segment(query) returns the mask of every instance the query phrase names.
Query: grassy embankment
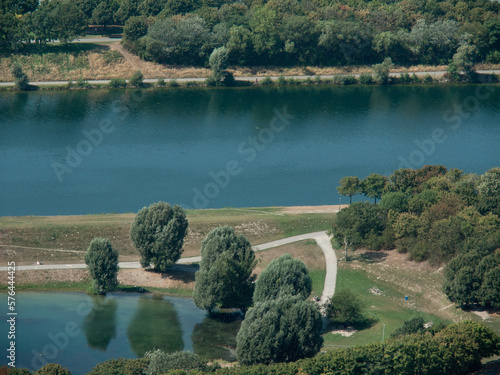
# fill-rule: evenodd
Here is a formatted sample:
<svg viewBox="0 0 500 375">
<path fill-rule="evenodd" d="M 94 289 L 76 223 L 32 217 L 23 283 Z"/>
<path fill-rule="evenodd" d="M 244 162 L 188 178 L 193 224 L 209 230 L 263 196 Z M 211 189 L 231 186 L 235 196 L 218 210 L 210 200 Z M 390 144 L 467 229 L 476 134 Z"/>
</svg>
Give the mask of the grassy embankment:
<svg viewBox="0 0 500 375">
<path fill-rule="evenodd" d="M 393 251 L 364 252 L 359 251 L 351 255 L 352 261 L 344 262 L 342 251 L 337 250 L 338 266 L 337 289 L 348 288 L 355 292 L 365 304 L 365 313 L 374 320 L 371 326 L 348 337 L 330 333 L 324 334 L 326 349 L 382 341 L 383 335 L 385 339 L 406 320 L 418 316 L 435 324 L 442 322 L 448 323 L 465 319 L 484 321 L 478 315 L 455 308 L 441 291 L 444 270 L 433 268 L 425 263 L 408 262 L 404 255 Z M 8 251 L 1 251 L 0 261 L 5 265 L 7 260 L 14 260 L 20 264 L 33 264 L 35 259 L 42 259 L 46 263 L 83 262 L 83 252 L 92 238 L 99 236 L 110 238 L 113 244 L 120 254 L 120 260 L 138 260 L 138 254 L 133 248 L 128 235 L 134 214 L 94 215 L 58 217 L 0 217 L 0 244 L 19 246 Z M 188 211 L 190 227 L 186 242 L 184 257 L 198 255 L 202 239 L 210 230 L 219 225 L 233 225 L 237 232 L 245 234 L 254 245 L 298 234 L 331 229 L 333 214 L 320 213 L 298 214 L 284 214 L 277 208 L 247 209 L 229 209 Z M 261 271 L 272 260 L 287 252 L 303 260 L 309 266 L 313 280 L 313 295 L 320 295 L 324 281 L 325 269 L 321 251 L 311 239 L 257 253 L 257 272 Z M 42 283 L 28 283 L 23 286 L 22 279 L 28 279 L 28 272 L 17 271 L 17 279 L 19 288 L 86 290 L 89 279 L 71 282 L 65 281 L 55 282 L 48 278 Z M 149 291 L 158 291 L 180 296 L 191 296 L 194 279 L 194 273 L 189 276 L 178 277 L 179 284 L 171 288 L 147 287 Z M 500 317 L 497 315 L 483 322 L 500 334 Z M 374 286 L 383 292 L 380 296 L 368 291 Z M 136 287 L 123 285 L 122 290 L 137 291 Z M 73 254 L 56 250 L 69 249 L 79 251 Z M 2 277 L 2 284 L 6 284 L 6 277 Z M 54 250 L 39 250 L 45 248 Z M 183 281 L 187 287 L 182 287 Z"/>
<path fill-rule="evenodd" d="M 106 214 L 100 215 L 46 217 L 0 217 L 0 246 L 0 262 L 15 261 L 17 265 L 32 265 L 39 259 L 45 264 L 83 263 L 84 252 L 94 237 L 108 237 L 119 253 L 121 261 L 137 261 L 139 256 L 129 237 L 130 226 L 135 214 Z M 185 241 L 183 257 L 196 256 L 200 254 L 201 242 L 208 232 L 219 225 L 231 225 L 240 233 L 244 234 L 254 245 L 298 234 L 331 229 L 333 214 L 282 214 L 278 208 L 265 208 L 263 209 L 188 210 L 189 231 Z M 303 260 L 310 268 L 314 283 L 314 294 L 320 296 L 324 279 L 325 267 L 321 251 L 313 241 L 291 244 L 258 253 L 257 274 L 273 259 L 287 252 Z M 85 290 L 88 283 L 88 276 L 85 270 L 53 270 L 49 271 L 36 271 L 36 278 L 32 271 L 17 271 L 18 288 L 54 289 L 59 288 L 79 290 Z M 167 289 L 155 284 L 165 284 L 157 282 L 149 286 L 147 290 L 155 290 L 177 295 L 190 296 L 194 285 L 194 272 L 172 272 L 167 278 L 170 285 Z M 162 281 L 164 275 L 146 275 Z"/>
<path fill-rule="evenodd" d="M 157 79 L 162 78 L 166 80 L 181 78 L 205 78 L 210 75 L 210 69 L 188 66 L 168 66 L 145 61 L 125 51 L 119 42 L 108 42 L 94 43 L 72 43 L 68 45 L 50 44 L 40 47 L 33 46 L 30 50 L 20 53 L 0 57 L 0 82 L 10 82 L 14 80 L 10 72 L 10 66 L 15 62 L 19 62 L 31 81 L 43 81 L 92 80 L 118 78 L 129 79 L 137 69 L 141 70 L 145 78 Z M 248 76 L 334 75 L 344 74 L 371 73 L 371 68 L 367 66 L 325 67 L 289 67 L 285 68 L 256 66 L 258 67 L 230 67 L 230 71 L 237 77 Z M 407 72 L 426 71 L 430 72 L 446 70 L 446 66 L 415 66 L 411 67 L 395 67 L 391 72 Z M 476 69 L 496 69 L 499 65 L 478 65 Z M 5 91 L 13 88 L 3 87 Z M 59 87 L 66 88 L 66 84 Z"/>
</svg>

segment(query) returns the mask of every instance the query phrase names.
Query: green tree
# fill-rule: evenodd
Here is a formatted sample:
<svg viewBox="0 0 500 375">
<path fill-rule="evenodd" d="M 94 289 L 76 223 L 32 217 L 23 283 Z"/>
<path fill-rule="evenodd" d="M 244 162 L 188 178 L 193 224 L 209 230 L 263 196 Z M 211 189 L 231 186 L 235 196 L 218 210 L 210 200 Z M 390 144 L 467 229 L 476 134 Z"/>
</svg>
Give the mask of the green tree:
<svg viewBox="0 0 500 375">
<path fill-rule="evenodd" d="M 345 176 L 347 177 L 342 177 L 340 181 L 340 185 L 337 189 L 338 193 L 343 196 L 349 196 L 349 202 L 351 205 L 352 201 L 352 196 L 359 193 L 361 189 L 361 182 L 358 177 L 354 176 Z"/>
<path fill-rule="evenodd" d="M 230 86 L 234 83 L 234 79 L 231 73 L 225 70 L 228 66 L 228 49 L 225 47 L 220 47 L 214 49 L 210 56 L 209 60 L 209 64 L 212 70 L 212 74 L 207 80 L 208 85 L 215 85 Z"/>
<path fill-rule="evenodd" d="M 496 267 L 492 269 L 485 273 L 483 281 L 480 292 L 482 305 L 487 306 L 492 306 L 495 310 L 500 309 L 500 262 L 498 262 Z"/>
<path fill-rule="evenodd" d="M 93 280 L 92 283 L 92 288 L 95 293 L 104 294 L 114 288 L 118 285 L 117 275 L 118 271 L 118 252 L 112 248 L 110 241 L 104 238 L 96 238 L 91 241 L 84 258 L 89 272 Z"/>
<path fill-rule="evenodd" d="M 114 14 L 117 12 L 119 5 L 116 1 L 112 0 L 102 0 L 99 4 L 94 10 L 92 14 L 91 22 L 96 25 L 103 25 L 105 30 L 107 26 L 114 24 Z"/>
<path fill-rule="evenodd" d="M 298 296 L 305 300 L 310 295 L 312 288 L 312 282 L 306 265 L 299 259 L 292 258 L 290 254 L 285 254 L 279 258 L 271 261 L 264 271 L 262 271 L 255 284 L 255 290 L 253 298 L 254 303 L 263 302 L 270 300 L 276 299 L 285 295 Z"/>
<path fill-rule="evenodd" d="M 480 183 L 478 189 L 480 194 L 491 197 L 496 197 L 500 196 L 500 168 L 496 167 L 489 170 L 483 174 L 480 178 Z"/>
<path fill-rule="evenodd" d="M 275 300 L 271 300 L 256 304 L 248 313 L 237 336 L 237 358 L 239 363 L 243 365 L 250 365 L 260 363 L 265 364 L 296 361 L 300 359 L 314 356 L 320 349 L 323 343 L 323 339 L 321 335 L 322 325 L 322 319 L 318 307 L 310 301 L 297 296 L 286 296 Z"/>
<path fill-rule="evenodd" d="M 170 204 L 163 202 L 158 202 L 142 209 L 137 214 L 131 227 L 130 234 L 132 240 L 136 248 L 141 254 L 141 263 L 142 267 L 147 268 L 151 263 L 156 271 L 164 272 L 178 261 L 182 253 L 182 249 L 188 226 L 188 222 L 185 211 L 178 205 L 171 206 Z"/>
<path fill-rule="evenodd" d="M 125 23 L 123 30 L 123 35 L 126 40 L 134 42 L 145 35 L 146 35 L 148 30 L 145 21 L 145 17 L 135 16 L 128 19 Z"/>
<path fill-rule="evenodd" d="M 467 78 L 471 80 L 471 77 L 474 72 L 474 62 L 477 55 L 478 51 L 476 47 L 467 43 L 461 45 L 453 56 L 452 60 L 454 65 L 460 72 L 464 73 Z"/>
<path fill-rule="evenodd" d="M 11 72 L 15 79 L 15 84 L 18 89 L 24 91 L 29 89 L 29 81 L 27 76 L 22 69 L 21 65 L 18 63 L 14 63 L 11 68 Z"/>
<path fill-rule="evenodd" d="M 425 330 L 424 323 L 424 319 L 421 317 L 417 317 L 411 319 L 404 322 L 402 326 L 398 328 L 391 333 L 391 338 L 404 335 L 408 335 L 416 333 L 420 333 L 424 331 Z"/>
<path fill-rule="evenodd" d="M 366 196 L 370 198 L 374 198 L 375 202 L 377 202 L 377 198 L 380 199 L 385 189 L 388 182 L 387 177 L 376 173 L 373 173 L 368 176 L 362 180 L 361 185 L 361 192 Z"/>
<path fill-rule="evenodd" d="M 382 63 L 376 64 L 372 66 L 372 70 L 374 77 L 375 81 L 379 84 L 388 84 L 390 75 L 389 77 L 390 70 L 394 65 L 390 57 L 386 57 Z"/>
<path fill-rule="evenodd" d="M 132 86 L 139 87 L 143 85 L 143 75 L 141 71 L 140 70 L 136 70 L 132 76 L 129 81 L 129 84 Z"/>
<path fill-rule="evenodd" d="M 193 299 L 196 306 L 213 314 L 217 307 L 238 307 L 244 312 L 251 305 L 255 278 L 252 274 L 256 264 L 255 255 L 248 240 L 242 235 L 236 235 L 233 228 L 226 226 L 222 226 L 211 231 L 202 242 L 200 270 L 195 275 L 196 281 Z"/>
<path fill-rule="evenodd" d="M 337 324 L 357 326 L 363 323 L 366 319 L 362 313 L 362 308 L 363 306 L 361 301 L 352 291 L 345 289 L 335 291 L 335 294 L 326 302 L 325 306 L 326 316 L 332 323 Z"/>
<path fill-rule="evenodd" d="M 67 369 L 58 364 L 50 363 L 40 368 L 37 372 L 36 370 L 35 375 L 71 375 L 71 372 Z"/>
<path fill-rule="evenodd" d="M 409 207 L 408 204 L 408 197 L 404 193 L 400 192 L 388 192 L 382 196 L 380 203 L 381 207 L 388 210 L 392 210 L 399 213 L 403 212 L 407 212 Z"/>
</svg>

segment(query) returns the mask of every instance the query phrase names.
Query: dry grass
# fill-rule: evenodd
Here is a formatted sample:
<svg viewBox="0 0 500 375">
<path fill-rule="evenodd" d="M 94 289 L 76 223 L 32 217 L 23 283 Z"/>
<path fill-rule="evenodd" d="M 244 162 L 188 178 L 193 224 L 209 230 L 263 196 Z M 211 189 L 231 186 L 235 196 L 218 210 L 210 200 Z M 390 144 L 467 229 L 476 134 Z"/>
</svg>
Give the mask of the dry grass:
<svg viewBox="0 0 500 375">
<path fill-rule="evenodd" d="M 186 78 L 204 78 L 210 75 L 210 69 L 187 66 L 174 66 L 158 64 L 142 60 L 137 56 L 127 52 L 119 42 L 113 42 L 99 45 L 93 44 L 83 45 L 80 52 L 33 53 L 29 55 L 16 55 L 0 59 L 0 82 L 14 81 L 10 71 L 10 67 L 14 61 L 19 61 L 31 81 L 43 81 L 76 80 L 80 78 L 87 80 L 94 80 L 116 78 L 129 79 L 136 70 L 141 70 L 145 78 L 154 79 L 161 78 L 165 79 Z M 236 77 L 253 76 L 329 75 L 342 74 L 371 73 L 371 66 L 325 67 L 291 67 L 287 68 L 259 66 L 255 67 L 232 67 L 228 68 Z M 392 72 L 442 71 L 446 70 L 446 66 L 435 66 L 419 65 L 410 67 L 395 67 Z M 113 61 L 105 58 L 106 51 L 118 51 L 123 58 Z M 498 69 L 500 65 L 481 64 L 476 67 L 479 69 Z"/>
</svg>

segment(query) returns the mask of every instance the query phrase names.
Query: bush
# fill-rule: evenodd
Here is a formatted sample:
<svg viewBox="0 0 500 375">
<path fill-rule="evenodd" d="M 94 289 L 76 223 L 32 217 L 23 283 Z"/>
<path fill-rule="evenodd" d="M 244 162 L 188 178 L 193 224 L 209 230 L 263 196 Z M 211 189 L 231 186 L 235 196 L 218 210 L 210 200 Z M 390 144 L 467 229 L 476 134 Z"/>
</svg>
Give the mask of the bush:
<svg viewBox="0 0 500 375">
<path fill-rule="evenodd" d="M 35 375 L 71 375 L 71 372 L 67 369 L 58 364 L 50 363 L 35 372 Z"/>
<path fill-rule="evenodd" d="M 264 85 L 272 85 L 273 83 L 273 81 L 270 76 L 266 76 L 261 80 L 261 84 Z"/>
<path fill-rule="evenodd" d="M 394 65 L 392 62 L 391 58 L 387 57 L 382 63 L 373 65 L 372 68 L 374 76 L 375 81 L 379 84 L 385 84 L 389 83 L 389 74 L 390 70 Z"/>
<path fill-rule="evenodd" d="M 362 303 L 355 294 L 348 290 L 344 289 L 335 292 L 334 296 L 329 299 L 325 305 L 326 316 L 332 323 L 345 325 L 358 326 L 366 322 L 366 318 L 362 314 Z"/>
<path fill-rule="evenodd" d="M 130 78 L 129 83 L 131 86 L 138 87 L 142 86 L 143 82 L 143 75 L 141 71 L 140 70 L 136 70 L 138 71 L 135 71 L 132 77 Z"/>
<path fill-rule="evenodd" d="M 88 82 L 86 81 L 81 77 L 75 82 L 77 83 L 75 83 L 78 88 L 84 88 L 88 87 Z"/>
<path fill-rule="evenodd" d="M 87 375 L 144 375 L 148 368 L 149 360 L 144 358 L 138 359 L 128 359 L 121 358 L 117 359 L 111 359 L 96 365 Z"/>
<path fill-rule="evenodd" d="M 400 74 L 400 82 L 404 84 L 407 84 L 412 82 L 412 78 L 410 76 L 407 72 Z"/>
<path fill-rule="evenodd" d="M 119 78 L 112 78 L 109 83 L 109 87 L 114 88 L 126 87 L 127 85 L 125 79 Z"/>
<path fill-rule="evenodd" d="M 157 82 L 157 86 L 158 86 L 162 87 L 166 85 L 166 83 L 164 79 L 162 78 L 158 78 Z"/>
<path fill-rule="evenodd" d="M 359 80 L 361 84 L 372 84 L 373 82 L 373 78 L 371 74 L 367 73 L 363 73 L 359 75 Z"/>
<path fill-rule="evenodd" d="M 102 238 L 95 238 L 90 244 L 85 255 L 85 262 L 87 265 L 88 270 L 93 280 L 92 287 L 95 292 L 99 294 L 104 294 L 118 285 L 117 275 L 118 271 L 118 252 L 113 249 L 109 240 Z"/>
<path fill-rule="evenodd" d="M 158 349 L 157 350 L 146 352 L 144 357 L 149 361 L 149 366 L 146 374 L 150 375 L 163 374 L 169 373 L 174 370 L 209 372 L 213 372 L 220 367 L 218 364 L 212 365 L 208 365 L 208 362 L 202 359 L 196 354 L 186 351 L 170 353 L 166 353 Z"/>
<path fill-rule="evenodd" d="M 132 241 L 137 249 L 141 254 L 141 263 L 142 267 L 146 268 L 153 264 L 155 270 L 164 272 L 178 261 L 182 253 L 182 248 L 184 239 L 187 232 L 188 223 L 185 211 L 178 205 L 171 206 L 170 204 L 163 202 L 158 202 L 142 209 L 138 212 L 131 227 L 130 234 Z"/>
<path fill-rule="evenodd" d="M 265 270 L 261 272 L 255 284 L 255 290 L 253 298 L 254 303 L 263 302 L 281 297 L 286 295 L 297 296 L 305 300 L 310 295 L 312 287 L 312 281 L 309 275 L 306 265 L 299 259 L 292 258 L 290 254 L 285 254 L 279 258 L 271 261 Z"/>
<path fill-rule="evenodd" d="M 415 74 L 417 73 L 413 73 L 412 78 L 413 82 L 416 83 L 420 83 L 421 81 L 421 79 Z"/>
<path fill-rule="evenodd" d="M 419 317 L 415 317 L 417 318 L 414 318 L 404 322 L 403 325 L 391 333 L 391 338 L 399 336 L 412 334 L 419 333 L 423 332 L 425 330 L 424 326 L 424 322 L 423 318 Z"/>
<path fill-rule="evenodd" d="M 321 76 L 320 75 L 316 75 L 314 78 L 314 83 L 319 84 L 323 83 L 322 82 Z"/>
<path fill-rule="evenodd" d="M 180 85 L 176 79 L 171 79 L 169 82 L 169 87 L 179 87 Z"/>
<path fill-rule="evenodd" d="M 433 81 L 433 80 L 432 76 L 428 73 L 424 76 L 423 81 L 426 83 L 432 83 Z"/>
<path fill-rule="evenodd" d="M 358 82 L 357 78 L 356 77 L 352 75 L 348 75 L 343 77 L 343 83 L 344 85 L 348 85 L 357 84 Z"/>
<path fill-rule="evenodd" d="M 286 85 L 287 82 L 285 77 L 283 75 L 279 75 L 276 82 L 279 85 Z"/>
<path fill-rule="evenodd" d="M 29 84 L 28 76 L 24 73 L 20 64 L 18 63 L 14 63 L 11 68 L 11 72 L 15 79 L 15 84 L 18 89 L 23 91 L 28 90 L 30 85 Z"/>
<path fill-rule="evenodd" d="M 291 362 L 300 359 L 314 356 L 320 349 L 323 343 L 323 339 L 321 335 L 322 325 L 321 315 L 316 305 L 299 297 L 285 296 L 285 297 L 256 304 L 248 313 L 237 336 L 237 358 L 240 364 L 247 365 L 259 363 L 266 364 L 280 362 Z"/>
</svg>

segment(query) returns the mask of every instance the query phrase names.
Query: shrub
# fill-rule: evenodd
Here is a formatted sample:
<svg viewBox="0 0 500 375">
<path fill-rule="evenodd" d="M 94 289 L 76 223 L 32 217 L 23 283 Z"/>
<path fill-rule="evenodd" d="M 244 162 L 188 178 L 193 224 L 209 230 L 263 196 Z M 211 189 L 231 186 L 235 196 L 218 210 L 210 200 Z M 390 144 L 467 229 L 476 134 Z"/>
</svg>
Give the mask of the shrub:
<svg viewBox="0 0 500 375">
<path fill-rule="evenodd" d="M 130 359 L 121 358 L 117 359 L 111 359 L 96 365 L 87 375 L 144 375 L 148 368 L 149 360 L 144 358 L 138 359 Z"/>
<path fill-rule="evenodd" d="M 318 75 L 314 77 L 314 83 L 319 84 L 323 83 L 322 82 L 321 76 L 319 75 Z"/>
<path fill-rule="evenodd" d="M 143 75 L 141 71 L 140 70 L 136 70 L 131 78 L 130 77 L 129 84 L 132 86 L 138 87 L 142 86 L 143 82 Z"/>
<path fill-rule="evenodd" d="M 157 86 L 158 86 L 162 87 L 166 85 L 166 83 L 164 79 L 162 78 L 158 78 L 157 82 Z"/>
<path fill-rule="evenodd" d="M 379 84 L 385 84 L 389 83 L 389 75 L 390 69 L 394 66 L 392 62 L 391 58 L 387 57 L 382 63 L 373 65 L 372 68 L 374 76 L 375 81 Z"/>
<path fill-rule="evenodd" d="M 424 76 L 423 81 L 426 83 L 432 83 L 433 81 L 433 80 L 432 76 L 428 73 Z"/>
<path fill-rule="evenodd" d="M 20 64 L 18 63 L 14 63 L 11 68 L 11 72 L 15 79 L 15 84 L 18 89 L 23 91 L 28 90 L 30 85 L 29 84 L 28 76 L 24 73 Z"/>
<path fill-rule="evenodd" d="M 362 303 L 355 294 L 348 290 L 344 289 L 335 292 L 334 296 L 328 300 L 325 306 L 326 315 L 332 323 L 345 325 L 358 326 L 366 322 L 366 318 L 361 314 L 362 307 Z"/>
<path fill-rule="evenodd" d="M 286 78 L 286 83 L 290 85 L 299 85 L 301 83 L 300 80 L 299 80 L 295 78 L 291 77 L 287 79 Z"/>
<path fill-rule="evenodd" d="M 343 84 L 346 85 L 357 84 L 358 82 L 357 78 L 356 77 L 352 75 L 348 75 L 343 77 Z"/>
<path fill-rule="evenodd" d="M 76 86 L 80 88 L 84 88 L 88 87 L 88 82 L 86 81 L 81 77 L 75 82 Z"/>
<path fill-rule="evenodd" d="M 279 85 L 286 85 L 287 82 L 284 76 L 283 75 L 279 75 L 276 82 Z"/>
<path fill-rule="evenodd" d="M 176 79 L 171 79 L 169 82 L 169 87 L 179 87 L 180 85 Z"/>
<path fill-rule="evenodd" d="M 412 78 L 413 82 L 416 83 L 420 83 L 421 81 L 421 79 L 415 74 L 417 73 L 413 73 Z"/>
<path fill-rule="evenodd" d="M 107 64 L 120 62 L 123 60 L 123 56 L 122 55 L 119 51 L 115 50 L 109 50 L 102 53 L 102 56 L 104 60 Z"/>
<path fill-rule="evenodd" d="M 166 353 L 158 349 L 156 350 L 145 353 L 145 358 L 150 361 L 146 374 L 150 375 L 163 374 L 169 373 L 174 370 L 209 372 L 213 372 L 220 367 L 218 364 L 212 365 L 208 365 L 208 362 L 202 359 L 196 354 L 186 351 L 170 353 Z"/>
<path fill-rule="evenodd" d="M 266 76 L 261 80 L 261 84 L 264 85 L 272 85 L 273 83 L 273 81 L 270 76 Z"/>
<path fill-rule="evenodd" d="M 163 202 L 158 202 L 142 209 L 138 212 L 131 227 L 130 234 L 132 241 L 141 254 L 141 265 L 145 268 L 152 264 L 155 270 L 164 272 L 178 261 L 182 253 L 183 242 L 187 231 L 188 224 L 185 211 L 178 205 L 171 206 L 170 204 Z"/>
<path fill-rule="evenodd" d="M 391 333 L 391 337 L 395 337 L 399 336 L 412 334 L 419 333 L 423 332 L 425 330 L 424 326 L 424 322 L 423 318 L 419 317 L 415 317 L 417 318 L 414 318 L 404 322 L 403 325 Z"/>
<path fill-rule="evenodd" d="M 109 83 L 109 87 L 114 88 L 126 87 L 127 85 L 125 79 L 121 78 L 112 78 Z"/>
<path fill-rule="evenodd" d="M 412 82 L 412 80 L 410 76 L 407 72 L 400 74 L 400 82 L 404 84 L 407 84 Z"/>
<path fill-rule="evenodd" d="M 36 370 L 35 375 L 71 375 L 71 372 L 67 369 L 58 364 L 50 363 L 40 368 L 37 372 Z"/>
<path fill-rule="evenodd" d="M 372 74 L 366 73 L 362 73 L 361 75 L 360 73 L 359 79 L 360 83 L 365 84 L 371 84 L 373 83 L 373 79 Z"/>
</svg>

